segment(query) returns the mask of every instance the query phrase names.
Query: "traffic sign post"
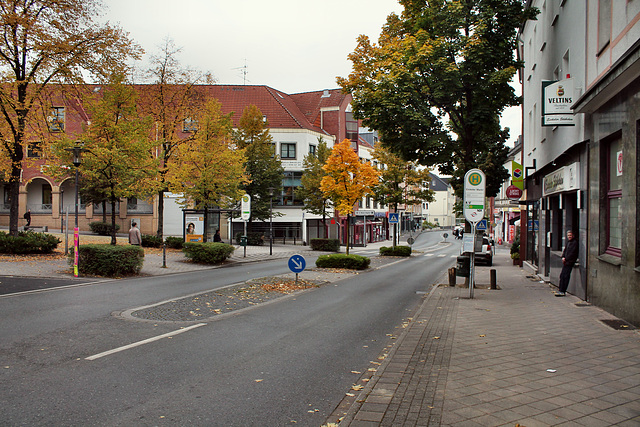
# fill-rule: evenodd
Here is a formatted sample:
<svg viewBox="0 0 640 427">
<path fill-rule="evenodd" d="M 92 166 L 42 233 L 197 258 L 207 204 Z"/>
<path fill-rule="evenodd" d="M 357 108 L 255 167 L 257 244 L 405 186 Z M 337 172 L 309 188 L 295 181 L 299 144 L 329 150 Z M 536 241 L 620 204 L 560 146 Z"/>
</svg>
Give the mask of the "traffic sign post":
<svg viewBox="0 0 640 427">
<path fill-rule="evenodd" d="M 399 213 L 390 213 L 389 212 L 388 217 L 389 224 L 393 224 L 394 228 L 393 229 L 393 248 L 395 249 L 396 244 L 397 225 L 399 222 Z"/>
<path fill-rule="evenodd" d="M 297 254 L 290 257 L 288 261 L 288 266 L 290 270 L 296 274 L 296 280 L 295 278 L 296 285 L 298 280 L 298 274 L 303 271 L 306 267 L 306 259 L 301 255 Z"/>
<path fill-rule="evenodd" d="M 466 172 L 464 179 L 464 189 L 463 193 L 464 197 L 463 207 L 463 211 L 465 218 L 472 226 L 473 246 L 474 250 L 471 251 L 470 262 L 469 294 L 471 299 L 473 299 L 474 286 L 475 280 L 475 242 L 477 225 L 484 217 L 485 206 L 486 180 L 485 174 L 479 169 L 472 169 Z"/>
</svg>

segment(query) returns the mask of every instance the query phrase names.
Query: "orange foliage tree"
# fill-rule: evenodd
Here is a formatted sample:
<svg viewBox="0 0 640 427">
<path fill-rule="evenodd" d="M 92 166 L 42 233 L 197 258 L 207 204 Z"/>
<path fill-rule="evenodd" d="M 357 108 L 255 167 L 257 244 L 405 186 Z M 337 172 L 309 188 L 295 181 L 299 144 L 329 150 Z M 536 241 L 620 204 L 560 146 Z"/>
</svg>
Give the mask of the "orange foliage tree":
<svg viewBox="0 0 640 427">
<path fill-rule="evenodd" d="M 365 196 L 373 194 L 373 189 L 379 182 L 379 172 L 369 164 L 360 162 L 358 155 L 352 148 L 350 139 L 345 139 L 333 147 L 331 154 L 323 168 L 327 174 L 321 181 L 321 189 L 327 198 L 333 201 L 335 207 L 340 213 L 347 215 L 346 239 L 346 253 L 349 254 L 349 219 L 354 210 L 354 205 Z"/>
</svg>

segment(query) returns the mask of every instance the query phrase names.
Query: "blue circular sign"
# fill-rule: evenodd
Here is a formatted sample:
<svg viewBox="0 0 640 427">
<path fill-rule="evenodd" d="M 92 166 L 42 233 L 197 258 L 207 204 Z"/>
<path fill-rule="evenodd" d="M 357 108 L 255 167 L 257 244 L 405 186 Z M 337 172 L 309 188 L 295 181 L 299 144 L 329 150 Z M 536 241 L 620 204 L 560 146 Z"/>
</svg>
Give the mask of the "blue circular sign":
<svg viewBox="0 0 640 427">
<path fill-rule="evenodd" d="M 291 256 L 288 262 L 288 266 L 291 271 L 295 273 L 299 273 L 303 271 L 305 269 L 306 265 L 306 261 L 304 257 L 300 255 L 296 254 L 296 255 Z"/>
</svg>

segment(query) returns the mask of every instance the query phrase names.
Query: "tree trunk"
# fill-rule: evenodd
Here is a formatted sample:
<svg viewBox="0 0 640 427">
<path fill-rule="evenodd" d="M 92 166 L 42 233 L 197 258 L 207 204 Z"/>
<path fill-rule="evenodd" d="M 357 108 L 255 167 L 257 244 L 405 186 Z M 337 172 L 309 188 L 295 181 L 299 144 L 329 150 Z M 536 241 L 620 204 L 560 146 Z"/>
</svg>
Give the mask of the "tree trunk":
<svg viewBox="0 0 640 427">
<path fill-rule="evenodd" d="M 350 239 L 350 214 L 347 214 L 346 226 L 345 226 L 346 246 L 346 254 L 349 255 Z"/>
<path fill-rule="evenodd" d="M 112 227 L 111 234 L 111 240 L 110 244 L 115 246 L 117 242 L 116 237 L 116 211 L 115 207 L 116 205 L 116 201 L 115 197 L 111 197 L 111 205 L 112 209 L 111 218 Z"/>
<path fill-rule="evenodd" d="M 106 200 L 103 200 L 102 203 L 102 222 L 106 224 L 107 218 L 106 209 L 107 203 L 106 205 Z"/>
<path fill-rule="evenodd" d="M 164 196 L 165 190 L 158 190 L 158 208 L 157 212 L 158 218 L 157 237 L 163 240 L 163 232 L 164 210 Z"/>
</svg>

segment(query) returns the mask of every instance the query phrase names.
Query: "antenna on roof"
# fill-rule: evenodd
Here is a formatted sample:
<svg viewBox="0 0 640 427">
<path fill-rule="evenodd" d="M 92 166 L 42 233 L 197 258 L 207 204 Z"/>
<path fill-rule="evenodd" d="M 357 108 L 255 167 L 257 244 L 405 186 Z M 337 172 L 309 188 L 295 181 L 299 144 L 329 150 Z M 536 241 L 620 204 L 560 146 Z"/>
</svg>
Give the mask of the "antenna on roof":
<svg viewBox="0 0 640 427">
<path fill-rule="evenodd" d="M 247 82 L 248 68 L 246 61 L 246 58 L 244 66 L 241 67 L 233 68 L 235 70 L 241 70 L 242 75 L 243 79 L 243 85 L 246 85 Z"/>
</svg>

